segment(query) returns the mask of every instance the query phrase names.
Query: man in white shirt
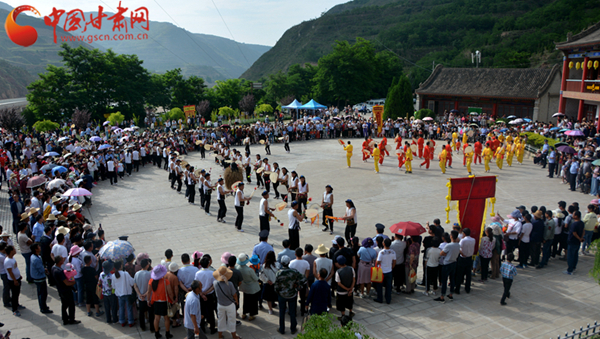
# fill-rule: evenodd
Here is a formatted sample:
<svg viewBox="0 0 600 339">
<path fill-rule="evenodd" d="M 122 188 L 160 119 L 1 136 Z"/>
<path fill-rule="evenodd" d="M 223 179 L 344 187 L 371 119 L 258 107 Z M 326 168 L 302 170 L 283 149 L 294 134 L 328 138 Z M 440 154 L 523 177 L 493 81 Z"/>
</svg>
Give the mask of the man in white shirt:
<svg viewBox="0 0 600 339">
<path fill-rule="evenodd" d="M 212 262 L 209 256 L 204 256 L 200 261 L 200 266 L 202 267 L 195 275 L 195 280 L 201 282 L 202 286 L 202 292 L 200 293 L 201 301 L 201 311 L 204 316 L 201 323 L 201 328 L 205 332 L 206 321 L 210 325 L 210 334 L 215 334 L 217 331 L 215 321 L 215 313 L 217 306 L 217 300 L 214 291 L 213 283 L 215 279 L 213 275 L 213 271 L 209 269 Z"/>
<path fill-rule="evenodd" d="M 380 266 L 382 270 L 383 274 L 383 282 L 379 284 L 376 284 L 377 298 L 373 300 L 379 303 L 383 303 L 383 287 L 385 287 L 386 291 L 385 295 L 386 303 L 391 304 L 392 283 L 392 273 L 393 269 L 396 265 L 396 253 L 392 250 L 390 248 L 392 241 L 388 238 L 383 241 L 384 246 L 383 250 L 378 253 L 377 259 L 376 266 Z"/>
<path fill-rule="evenodd" d="M 505 255 L 509 253 L 513 253 L 514 249 L 516 249 L 518 245 L 518 238 L 522 230 L 522 223 L 518 220 L 521 218 L 521 214 L 517 209 L 509 215 L 507 220 L 503 221 L 508 224 L 506 234 L 508 237 L 508 241 L 506 246 Z"/>
<path fill-rule="evenodd" d="M 406 243 L 403 239 L 402 235 L 395 234 L 394 239 L 391 244 L 390 249 L 394 251 L 396 255 L 396 264 L 392 271 L 393 280 L 396 293 L 399 294 L 401 286 L 403 286 L 405 282 L 405 278 L 404 251 L 406 248 Z"/>
<path fill-rule="evenodd" d="M 65 241 L 65 235 L 61 233 L 59 233 L 56 237 L 57 244 L 54 245 L 51 250 L 51 256 L 54 262 L 57 256 L 59 256 L 63 258 L 67 258 L 68 256 L 68 252 L 65 246 L 64 247 Z M 65 261 L 61 267 L 61 268 L 65 268 L 66 259 Z"/>
<path fill-rule="evenodd" d="M 272 212 L 275 208 L 269 208 L 268 202 L 269 196 L 269 191 L 263 191 L 261 200 L 259 204 L 259 215 L 260 227 L 260 231 L 265 230 L 270 231 L 269 217 L 273 217 L 273 218 L 277 219 Z"/>
<path fill-rule="evenodd" d="M 471 230 L 467 228 L 463 228 L 462 232 L 463 236 L 459 243 L 460 247 L 460 254 L 457 260 L 456 285 L 455 293 L 460 295 L 460 286 L 464 281 L 466 293 L 470 293 L 471 283 L 471 274 L 473 265 L 472 261 L 472 257 L 474 253 L 475 245 L 476 241 L 470 235 Z"/>
<path fill-rule="evenodd" d="M 296 259 L 292 260 L 289 265 L 289 268 L 297 270 L 297 271 L 308 279 L 310 272 L 310 265 L 307 260 L 302 259 L 304 252 L 302 248 L 297 248 L 295 251 L 295 255 Z M 305 305 L 307 293 L 308 286 L 299 287 L 300 301 L 300 305 Z M 301 316 L 304 316 L 305 308 L 301 306 Z"/>
</svg>

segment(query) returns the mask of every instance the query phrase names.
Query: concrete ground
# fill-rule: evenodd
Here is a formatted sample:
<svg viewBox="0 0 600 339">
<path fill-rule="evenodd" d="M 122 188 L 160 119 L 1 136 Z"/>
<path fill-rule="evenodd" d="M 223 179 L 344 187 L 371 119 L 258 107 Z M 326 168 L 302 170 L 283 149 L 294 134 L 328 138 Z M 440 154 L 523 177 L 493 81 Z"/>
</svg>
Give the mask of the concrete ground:
<svg viewBox="0 0 600 339">
<path fill-rule="evenodd" d="M 530 269 L 519 270 L 507 307 L 498 304 L 503 290 L 501 281 L 492 280 L 484 285 L 475 282 L 470 294 L 455 295 L 455 301 L 441 305 L 423 294 L 420 286 L 414 295 L 394 295 L 391 305 L 378 304 L 369 299 L 355 298 L 355 320 L 365 327 L 365 333 L 377 338 L 535 338 L 550 338 L 600 319 L 600 288 L 587 274 L 593 264 L 593 256 L 581 256 L 576 275 L 565 276 L 566 262 L 554 260 L 543 270 Z M 235 232 L 233 198 L 227 198 L 227 224 L 216 223 L 217 204 L 213 195 L 212 217 L 207 217 L 197 204 L 189 205 L 183 196 L 170 189 L 165 170 L 149 166 L 113 186 L 104 181 L 94 191 L 94 205 L 84 213 L 96 226 L 101 223 L 109 241 L 126 234 L 138 253 L 147 251 L 155 264 L 160 262 L 167 248 L 173 249 L 177 262 L 182 253 L 191 253 L 197 250 L 211 254 L 217 267 L 221 254 L 226 251 L 251 253 L 253 245 L 258 242 L 258 193 L 245 209 L 244 233 Z M 272 145 L 269 160 L 307 177 L 313 202 L 320 202 L 325 184 L 333 185 L 335 200 L 333 209 L 335 217 L 344 215 L 344 199 L 352 199 L 358 208 L 358 238 L 376 235 L 374 225 L 378 222 L 388 226 L 400 221 L 412 221 L 424 223 L 439 217 L 444 223 L 448 177 L 465 177 L 468 173 L 462 165 L 462 157 L 455 154 L 454 167 L 442 176 L 436 159 L 429 170 L 420 169 L 418 158 L 413 163 L 413 175 L 398 171 L 396 158 L 386 158 L 379 174 L 374 173 L 372 160 L 365 164 L 360 157 L 360 139 L 352 139 L 355 149 L 352 168 L 347 168 L 345 154 L 336 140 L 291 143 L 291 154 L 285 153 L 281 144 Z M 97 338 L 102 337 L 125 338 L 154 338 L 152 334 L 133 328 L 105 324 L 105 318 L 86 317 L 83 309 L 78 308 L 76 318 L 82 321 L 80 325 L 64 327 L 60 319 L 60 304 L 56 290 L 50 289 L 49 306 L 56 312 L 48 317 L 38 311 L 35 285 L 23 285 L 20 302 L 27 307 L 20 318 L 14 317 L 8 309 L 0 308 L 0 319 L 16 338 Z M 555 209 L 559 200 L 576 201 L 584 208 L 592 197 L 571 191 L 558 179 L 548 179 L 545 172 L 526 158 L 524 165 L 504 166 L 503 171 L 493 166 L 492 175 L 498 175 L 496 208 L 505 216 L 520 204 L 543 206 Z M 262 310 L 254 322 L 243 321 L 237 332 L 245 338 L 281 338 L 277 331 L 278 317 Z M 333 236 L 321 231 L 321 227 L 302 223 L 301 244 L 309 243 L 316 247 L 322 243 L 329 247 Z M 204 161 L 195 153 L 186 157 L 186 161 L 200 168 L 212 168 L 213 180 L 223 173 L 208 157 Z M 281 250 L 281 241 L 287 238 L 287 229 L 272 221 L 270 241 L 277 252 Z M 10 226 L 10 214 L 5 193 L 0 204 L 2 226 Z M 482 165 L 474 165 L 474 175 L 484 175 Z M 344 224 L 336 223 L 335 234 L 343 235 Z M 287 227 L 287 217 L 283 211 L 275 213 Z M 184 337 L 183 328 L 173 330 L 176 338 Z M 262 147 L 252 146 L 252 152 L 264 155 Z M 18 254 L 18 263 L 23 273 L 25 265 L 23 258 Z M 255 188 L 253 184 L 246 187 L 247 194 Z M 455 213 L 450 214 L 451 223 L 456 221 Z"/>
</svg>

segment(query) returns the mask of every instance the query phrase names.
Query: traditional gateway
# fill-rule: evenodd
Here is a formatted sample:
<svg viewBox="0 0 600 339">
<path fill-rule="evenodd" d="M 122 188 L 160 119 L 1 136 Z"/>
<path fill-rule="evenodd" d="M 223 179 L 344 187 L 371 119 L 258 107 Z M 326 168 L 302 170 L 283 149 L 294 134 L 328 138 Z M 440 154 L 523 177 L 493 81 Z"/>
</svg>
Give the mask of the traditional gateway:
<svg viewBox="0 0 600 339">
<path fill-rule="evenodd" d="M 559 65 L 549 68 L 516 68 L 512 69 L 492 68 L 448 68 L 438 65 L 428 79 L 416 90 L 417 96 L 417 109 L 428 108 L 438 114 L 442 114 L 446 111 L 456 110 L 466 114 L 470 109 L 495 117 L 507 117 L 512 115 L 522 118 L 528 118 L 539 121 L 550 121 L 553 114 L 557 112 L 559 104 L 561 74 Z"/>
</svg>

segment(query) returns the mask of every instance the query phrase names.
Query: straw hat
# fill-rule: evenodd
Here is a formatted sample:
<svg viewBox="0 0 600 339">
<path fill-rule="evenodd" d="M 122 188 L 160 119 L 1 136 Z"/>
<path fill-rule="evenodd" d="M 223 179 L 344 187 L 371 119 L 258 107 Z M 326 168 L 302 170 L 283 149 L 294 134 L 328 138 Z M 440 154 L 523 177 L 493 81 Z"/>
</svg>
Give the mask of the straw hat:
<svg viewBox="0 0 600 339">
<path fill-rule="evenodd" d="M 30 214 L 29 212 L 25 212 L 21 214 L 21 221 L 24 221 L 29 218 Z"/>
<path fill-rule="evenodd" d="M 30 214 L 32 215 L 40 210 L 40 208 L 37 208 L 33 207 L 35 208 L 30 208 L 29 211 Z"/>
<path fill-rule="evenodd" d="M 62 226 L 61 226 L 57 228 L 55 232 L 55 235 L 58 235 L 59 233 L 65 235 L 69 233 L 70 231 L 70 229 L 66 227 Z"/>
<path fill-rule="evenodd" d="M 68 218 L 61 214 L 61 215 L 58 216 L 58 220 L 63 221 L 67 221 L 68 219 Z"/>
<path fill-rule="evenodd" d="M 61 199 L 55 196 L 53 196 L 52 199 L 52 203 L 55 203 L 61 201 Z"/>
<path fill-rule="evenodd" d="M 83 225 L 83 230 L 92 230 L 93 226 L 87 223 Z"/>
<path fill-rule="evenodd" d="M 72 211 L 76 211 L 80 209 L 81 209 L 82 205 L 78 203 L 75 203 L 72 208 Z"/>
<path fill-rule="evenodd" d="M 325 247 L 324 244 L 320 244 L 316 250 L 315 249 L 314 253 L 319 255 L 324 254 L 330 253 L 329 252 L 329 248 Z"/>
<path fill-rule="evenodd" d="M 55 215 L 53 214 L 49 214 L 47 218 L 46 217 L 46 221 L 53 221 L 57 220 Z"/>
<path fill-rule="evenodd" d="M 538 210 L 534 213 L 533 214 L 537 219 L 541 219 L 543 216 L 543 212 L 540 210 Z"/>
<path fill-rule="evenodd" d="M 3 231 L 1 235 L 0 233 L 0 238 L 9 237 L 10 237 L 10 233 L 9 235 L 5 230 L 4 233 Z"/>
<path fill-rule="evenodd" d="M 226 281 L 230 279 L 232 277 L 233 273 L 231 270 L 224 266 L 220 266 L 218 269 L 213 272 L 213 274 L 214 278 L 218 281 Z"/>
</svg>

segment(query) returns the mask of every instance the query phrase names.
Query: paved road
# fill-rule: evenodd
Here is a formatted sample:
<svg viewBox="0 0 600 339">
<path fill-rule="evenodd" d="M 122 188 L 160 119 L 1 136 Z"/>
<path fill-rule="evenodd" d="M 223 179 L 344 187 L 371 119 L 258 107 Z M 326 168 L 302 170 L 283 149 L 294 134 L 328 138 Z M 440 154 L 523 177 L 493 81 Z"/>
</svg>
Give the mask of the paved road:
<svg viewBox="0 0 600 339">
<path fill-rule="evenodd" d="M 13 98 L 15 99 L 10 99 L 0 100 L 0 108 L 23 107 L 27 106 L 27 99 L 25 98 Z"/>
<path fill-rule="evenodd" d="M 600 288 L 587 274 L 593 263 L 592 257 L 581 257 L 576 275 L 564 276 L 565 262 L 555 260 L 544 270 L 527 269 L 519 271 L 508 307 L 498 305 L 502 290 L 502 281 L 491 281 L 484 285 L 475 283 L 471 293 L 456 296 L 455 301 L 442 305 L 421 294 L 422 289 L 412 296 L 393 295 L 392 305 L 381 305 L 367 299 L 356 299 L 355 320 L 366 327 L 366 333 L 378 338 L 550 338 L 600 319 Z M 232 198 L 227 198 L 227 224 L 215 223 L 216 216 L 207 217 L 198 205 L 189 205 L 182 196 L 168 188 L 166 172 L 155 167 L 144 169 L 114 186 L 103 181 L 95 191 L 94 206 L 85 212 L 96 226 L 101 222 L 109 240 L 127 234 L 138 252 L 148 252 L 154 263 L 159 262 L 167 248 L 173 249 L 177 259 L 184 252 L 191 253 L 196 250 L 212 254 L 216 265 L 223 251 L 250 253 L 258 238 L 258 197 L 245 210 L 244 233 L 235 232 L 233 224 L 235 217 Z M 423 223 L 436 217 L 444 220 L 444 214 L 447 178 L 465 176 L 467 172 L 456 156 L 454 167 L 442 176 L 435 161 L 429 170 L 419 169 L 418 162 L 414 162 L 414 174 L 409 175 L 397 170 L 397 161 L 386 157 L 380 174 L 374 174 L 372 162 L 365 164 L 359 158 L 359 150 L 354 154 L 353 169 L 345 166 L 345 156 L 337 141 L 319 141 L 307 143 L 291 143 L 292 153 L 287 155 L 279 144 L 273 145 L 270 160 L 306 176 L 314 202 L 319 200 L 326 184 L 334 186 L 335 203 L 333 209 L 336 216 L 344 214 L 343 201 L 349 197 L 356 202 L 358 213 L 358 235 L 361 239 L 375 234 L 374 223 L 380 222 L 388 226 L 399 221 L 411 220 Z M 21 300 L 28 308 L 18 320 L 6 309 L 0 309 L 0 318 L 17 338 L 92 338 L 103 337 L 126 338 L 154 338 L 150 333 L 103 323 L 105 319 L 88 318 L 80 308 L 76 317 L 84 322 L 75 327 L 64 327 L 60 324 L 59 305 L 56 292 L 52 289 L 50 305 L 56 313 L 50 316 L 43 316 L 37 311 L 34 286 L 25 284 Z M 539 167 L 533 165 L 526 158 L 527 164 L 493 170 L 492 174 L 498 175 L 497 208 L 505 215 L 521 204 L 556 208 L 556 201 L 578 202 L 585 207 L 591 197 L 570 191 L 557 179 L 548 179 Z M 281 338 L 276 331 L 278 318 L 261 311 L 255 322 L 245 322 L 238 332 L 245 338 Z M 310 243 L 316 246 L 323 243 L 329 246 L 332 236 L 321 231 L 320 227 L 302 224 L 301 244 Z M 276 252 L 281 250 L 280 242 L 287 237 L 287 231 L 272 223 L 270 242 L 275 244 Z M 201 161 L 196 153 L 185 158 L 193 165 L 211 169 L 215 179 L 222 173 L 208 160 Z M 7 214 L 5 193 L 0 208 L 1 216 Z M 475 175 L 483 175 L 483 166 L 475 165 Z M 335 234 L 343 234 L 343 225 L 336 224 Z M 178 338 L 184 335 L 180 328 L 173 332 Z M 252 151 L 265 154 L 261 148 L 253 146 Z M 284 212 L 278 212 L 279 217 L 287 223 Z M 213 198 L 212 213 L 216 215 L 216 204 Z M 24 268 L 24 262 L 19 255 L 19 265 Z M 354 144 L 359 148 L 360 141 L 356 138 Z M 247 193 L 255 187 L 248 184 Z M 453 223 L 457 216 L 451 215 Z"/>
</svg>

